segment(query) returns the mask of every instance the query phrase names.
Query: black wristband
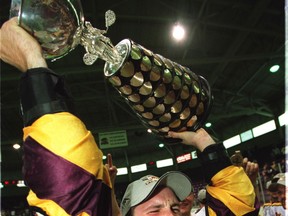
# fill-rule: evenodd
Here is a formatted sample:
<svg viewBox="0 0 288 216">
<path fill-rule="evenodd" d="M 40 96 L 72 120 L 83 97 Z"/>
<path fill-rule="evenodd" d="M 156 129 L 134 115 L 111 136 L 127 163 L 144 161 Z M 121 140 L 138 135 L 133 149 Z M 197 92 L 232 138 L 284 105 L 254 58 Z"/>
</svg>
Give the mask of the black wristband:
<svg viewBox="0 0 288 216">
<path fill-rule="evenodd" d="M 222 142 L 221 143 L 215 144 L 209 146 L 205 148 L 203 152 L 198 152 L 197 154 L 200 161 L 204 170 L 204 176 L 207 183 L 210 183 L 211 179 L 216 173 L 225 168 L 231 165 L 231 162 L 228 154 Z"/>
<path fill-rule="evenodd" d="M 43 115 L 48 114 L 65 111 L 69 112 L 73 112 L 73 107 L 72 98 L 65 83 L 63 78 L 51 70 L 47 68 L 34 68 L 29 70 L 21 76 L 20 85 L 20 94 L 21 110 L 25 127 L 32 124 L 35 120 Z"/>
</svg>

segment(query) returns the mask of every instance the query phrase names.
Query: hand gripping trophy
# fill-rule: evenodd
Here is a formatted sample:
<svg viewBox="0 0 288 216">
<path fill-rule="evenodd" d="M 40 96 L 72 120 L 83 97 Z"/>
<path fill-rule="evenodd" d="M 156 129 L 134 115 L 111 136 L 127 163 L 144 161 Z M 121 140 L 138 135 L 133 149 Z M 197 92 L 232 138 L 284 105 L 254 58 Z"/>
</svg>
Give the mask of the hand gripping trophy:
<svg viewBox="0 0 288 216">
<path fill-rule="evenodd" d="M 83 58 L 85 65 L 92 65 L 98 58 L 105 61 L 104 74 L 107 79 L 120 94 L 129 105 L 138 117 L 143 125 L 150 129 L 157 135 L 169 142 L 177 142 L 166 137 L 169 130 L 176 131 L 196 130 L 202 126 L 206 120 L 210 112 L 213 98 L 209 84 L 204 77 L 197 75 L 188 68 L 183 66 L 149 50 L 129 39 L 124 39 L 114 46 L 109 38 L 105 36 L 110 26 L 115 22 L 116 18 L 115 13 L 109 9 L 105 14 L 105 18 L 106 30 L 101 30 L 93 27 L 90 22 L 84 20 L 82 6 L 80 0 L 69 0 L 65 1 L 53 0 L 12 0 L 11 7 L 10 16 L 18 16 L 19 25 L 26 30 L 38 40 L 42 47 L 44 57 L 53 61 L 66 55 L 80 44 L 84 47 L 86 52 Z"/>
</svg>

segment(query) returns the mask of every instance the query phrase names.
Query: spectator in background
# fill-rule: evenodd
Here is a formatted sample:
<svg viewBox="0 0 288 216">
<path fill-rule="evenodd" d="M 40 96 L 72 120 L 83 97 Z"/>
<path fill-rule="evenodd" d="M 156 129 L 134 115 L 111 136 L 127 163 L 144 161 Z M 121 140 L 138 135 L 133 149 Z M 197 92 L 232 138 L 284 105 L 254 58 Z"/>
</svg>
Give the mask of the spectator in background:
<svg viewBox="0 0 288 216">
<path fill-rule="evenodd" d="M 194 216 L 196 215 L 191 212 L 194 202 L 195 198 L 194 194 L 194 190 L 193 187 L 189 195 L 181 202 L 180 203 L 180 208 L 181 216 Z"/>
<path fill-rule="evenodd" d="M 265 203 L 263 207 L 263 215 L 266 216 L 275 215 L 280 216 L 284 216 L 288 214 L 288 212 L 286 209 L 286 181 L 285 183 L 287 173 L 277 173 L 273 178 L 267 185 L 268 185 L 268 192 L 270 196 L 270 201 L 269 203 Z"/>
<path fill-rule="evenodd" d="M 206 200 L 206 189 L 203 189 L 199 190 L 199 191 L 197 195 L 197 199 L 199 203 L 199 207 L 201 207 L 195 212 L 195 216 L 203 216 L 208 215 L 206 211 L 207 210 L 206 205 L 207 201 Z"/>
<path fill-rule="evenodd" d="M 266 187 L 267 182 L 269 182 L 273 177 L 276 173 L 275 174 L 273 169 L 274 168 L 272 168 L 270 163 L 266 162 L 263 166 L 262 172 L 261 173 L 263 177 L 263 182 Z"/>
</svg>

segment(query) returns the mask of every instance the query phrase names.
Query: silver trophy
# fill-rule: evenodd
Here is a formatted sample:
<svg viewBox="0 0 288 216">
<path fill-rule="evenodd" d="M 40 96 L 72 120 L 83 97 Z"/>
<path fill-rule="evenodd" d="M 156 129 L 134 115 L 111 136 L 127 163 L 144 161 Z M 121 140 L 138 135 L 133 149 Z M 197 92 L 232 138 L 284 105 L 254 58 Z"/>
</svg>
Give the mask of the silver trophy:
<svg viewBox="0 0 288 216">
<path fill-rule="evenodd" d="M 206 120 L 210 112 L 213 98 L 209 84 L 204 77 L 197 75 L 188 68 L 183 66 L 149 50 L 142 46 L 128 39 L 124 39 L 114 46 L 109 38 L 105 36 L 109 27 L 115 22 L 116 18 L 115 13 L 109 9 L 105 14 L 105 30 L 98 29 L 92 26 L 90 22 L 84 21 L 84 17 L 80 0 L 12 0 L 11 6 L 10 17 L 18 15 L 19 25 L 36 38 L 42 47 L 44 53 L 44 57 L 53 61 L 66 55 L 78 45 L 82 45 L 86 51 L 83 60 L 86 65 L 91 65 L 99 58 L 105 61 L 104 74 L 107 79 L 120 94 L 129 105 L 144 125 L 156 134 L 170 142 L 176 141 L 167 137 L 168 130 L 177 131 L 196 130 L 201 127 Z"/>
</svg>

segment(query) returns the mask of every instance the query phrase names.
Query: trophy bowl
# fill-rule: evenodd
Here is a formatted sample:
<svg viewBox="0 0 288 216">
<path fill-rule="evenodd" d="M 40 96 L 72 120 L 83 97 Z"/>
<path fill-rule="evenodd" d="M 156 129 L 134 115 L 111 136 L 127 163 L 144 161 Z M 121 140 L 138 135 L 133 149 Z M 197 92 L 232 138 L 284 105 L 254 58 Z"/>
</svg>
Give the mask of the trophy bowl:
<svg viewBox="0 0 288 216">
<path fill-rule="evenodd" d="M 45 58 L 55 60 L 62 57 L 67 54 L 79 44 L 79 38 L 76 36 L 78 28 L 83 24 L 84 20 L 82 6 L 80 0 L 71 0 L 67 1 L 53 0 L 11 0 L 10 17 L 18 16 L 19 25 L 34 37 L 40 44 L 43 50 L 43 54 Z"/>
</svg>

